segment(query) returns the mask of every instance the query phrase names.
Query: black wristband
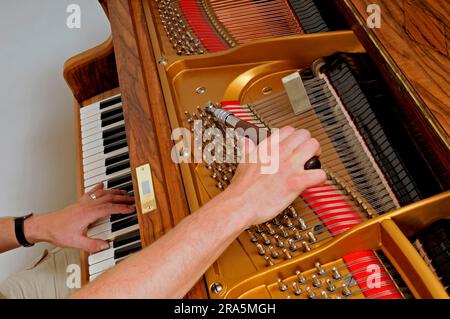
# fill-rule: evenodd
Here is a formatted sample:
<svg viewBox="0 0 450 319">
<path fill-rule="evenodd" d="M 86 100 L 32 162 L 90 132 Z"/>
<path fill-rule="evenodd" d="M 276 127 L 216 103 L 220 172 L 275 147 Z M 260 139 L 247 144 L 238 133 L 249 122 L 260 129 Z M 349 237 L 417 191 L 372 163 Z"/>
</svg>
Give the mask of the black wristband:
<svg viewBox="0 0 450 319">
<path fill-rule="evenodd" d="M 17 241 L 24 247 L 30 247 L 35 245 L 30 243 L 29 243 L 26 238 L 24 232 L 24 221 L 30 217 L 33 216 L 33 213 L 30 214 L 25 216 L 15 218 L 14 220 L 15 226 L 15 233 Z"/>
</svg>

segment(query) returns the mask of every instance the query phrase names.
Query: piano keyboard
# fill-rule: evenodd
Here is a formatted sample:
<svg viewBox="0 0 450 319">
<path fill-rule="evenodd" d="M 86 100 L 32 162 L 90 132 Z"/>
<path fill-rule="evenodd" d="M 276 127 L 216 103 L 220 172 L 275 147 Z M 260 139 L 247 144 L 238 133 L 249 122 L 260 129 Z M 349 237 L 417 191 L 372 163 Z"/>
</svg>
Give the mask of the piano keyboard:
<svg viewBox="0 0 450 319">
<path fill-rule="evenodd" d="M 223 51 L 231 47 L 257 40 L 308 33 L 314 33 L 348 29 L 344 20 L 337 14 L 333 2 L 328 0 L 241 0 L 237 1 L 227 0 L 157 0 L 157 6 L 161 22 L 167 37 L 178 55 L 189 55 Z"/>
<path fill-rule="evenodd" d="M 125 126 L 121 98 L 120 94 L 110 98 L 82 107 L 80 111 L 82 146 L 83 180 L 85 193 L 89 191 L 99 183 L 103 183 L 106 189 L 115 189 L 126 190 L 130 195 L 134 195 Z M 141 249 L 141 241 L 137 213 L 133 213 L 124 215 L 114 215 L 98 221 L 89 228 L 87 234 L 89 238 L 101 239 L 110 242 L 110 249 L 91 254 L 88 258 L 89 270 L 89 280 L 93 280 L 108 269 L 114 266 L 129 255 Z"/>
</svg>

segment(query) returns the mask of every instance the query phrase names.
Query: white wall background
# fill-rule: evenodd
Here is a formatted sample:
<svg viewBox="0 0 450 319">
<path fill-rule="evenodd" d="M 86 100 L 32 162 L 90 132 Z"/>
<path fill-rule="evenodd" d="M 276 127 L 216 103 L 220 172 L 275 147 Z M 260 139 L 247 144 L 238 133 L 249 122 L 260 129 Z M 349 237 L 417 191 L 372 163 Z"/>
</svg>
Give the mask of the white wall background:
<svg viewBox="0 0 450 319">
<path fill-rule="evenodd" d="M 65 60 L 104 41 L 110 33 L 108 22 L 97 0 L 0 0 L 0 217 L 24 215 L 31 211 L 38 212 L 48 212 L 65 206 L 76 200 L 76 169 L 72 97 L 62 75 Z M 0 255 L 0 281 L 4 280 L 7 276 L 22 269 L 46 247 L 42 244 L 28 249 L 23 248 Z M 66 27 L 67 6 L 73 3 L 81 6 L 81 29 L 70 29 Z"/>
</svg>

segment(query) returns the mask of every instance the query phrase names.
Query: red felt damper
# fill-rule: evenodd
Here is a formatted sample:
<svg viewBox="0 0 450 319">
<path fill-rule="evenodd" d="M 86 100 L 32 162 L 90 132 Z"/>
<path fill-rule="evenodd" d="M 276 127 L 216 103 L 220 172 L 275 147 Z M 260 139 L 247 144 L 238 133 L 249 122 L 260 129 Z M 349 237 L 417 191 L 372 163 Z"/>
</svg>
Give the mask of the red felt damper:
<svg viewBox="0 0 450 319">
<path fill-rule="evenodd" d="M 196 35 L 199 40 L 203 43 L 208 52 L 214 52 L 223 51 L 229 48 L 224 44 L 211 25 L 207 19 L 203 14 L 199 5 L 196 0 L 180 0 L 179 4 L 182 12 L 185 18 L 193 31 Z"/>
<path fill-rule="evenodd" d="M 365 297 L 369 299 L 401 299 L 403 298 L 398 289 L 385 269 L 373 251 L 362 251 L 346 255 L 343 259 L 362 291 Z M 380 271 L 379 275 L 380 283 L 379 288 L 374 287 L 368 288 L 368 285 L 374 285 L 374 281 L 372 279 L 375 273 L 367 266 L 376 265 Z M 373 276 L 370 279 L 369 276 Z"/>
</svg>

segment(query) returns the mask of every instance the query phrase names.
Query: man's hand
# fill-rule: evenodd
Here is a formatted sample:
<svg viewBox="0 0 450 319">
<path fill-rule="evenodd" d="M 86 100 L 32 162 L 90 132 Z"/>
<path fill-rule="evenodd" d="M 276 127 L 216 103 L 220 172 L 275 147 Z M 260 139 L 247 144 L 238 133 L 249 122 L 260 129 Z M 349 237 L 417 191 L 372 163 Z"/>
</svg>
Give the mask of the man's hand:
<svg viewBox="0 0 450 319">
<path fill-rule="evenodd" d="M 89 252 L 95 252 L 109 248 L 108 243 L 102 240 L 88 238 L 85 234 L 89 225 L 99 220 L 107 217 L 113 214 L 126 214 L 135 211 L 134 201 L 134 197 L 128 195 L 127 191 L 115 190 L 103 190 L 103 182 L 89 192 L 80 198 L 78 202 L 61 210 L 43 215 L 37 215 L 32 217 L 25 221 L 25 236 L 30 243 L 34 243 L 43 241 L 52 243 L 59 247 L 79 248 Z"/>
<path fill-rule="evenodd" d="M 297 198 L 306 188 L 323 183 L 327 179 L 324 170 L 304 170 L 304 165 L 311 157 L 320 155 L 320 146 L 317 140 L 311 137 L 310 133 L 304 129 L 296 130 L 291 127 L 284 127 L 256 146 L 250 140 L 246 141 L 250 156 L 261 154 L 261 149 L 270 150 L 262 153 L 267 155 L 272 161 L 279 155 L 279 170 L 273 174 L 261 174 L 262 165 L 260 156 L 256 156 L 257 163 L 243 163 L 239 164 L 237 171 L 230 185 L 225 193 L 239 200 L 242 206 L 247 208 L 248 213 L 244 216 L 247 226 L 263 223 L 277 215 Z M 271 142 L 277 143 L 274 139 L 279 139 L 278 153 L 270 147 Z"/>
</svg>

